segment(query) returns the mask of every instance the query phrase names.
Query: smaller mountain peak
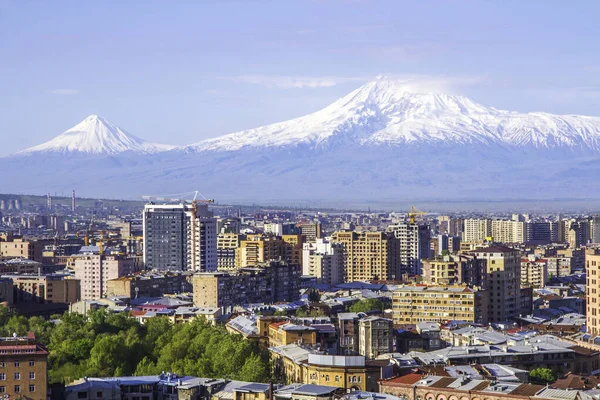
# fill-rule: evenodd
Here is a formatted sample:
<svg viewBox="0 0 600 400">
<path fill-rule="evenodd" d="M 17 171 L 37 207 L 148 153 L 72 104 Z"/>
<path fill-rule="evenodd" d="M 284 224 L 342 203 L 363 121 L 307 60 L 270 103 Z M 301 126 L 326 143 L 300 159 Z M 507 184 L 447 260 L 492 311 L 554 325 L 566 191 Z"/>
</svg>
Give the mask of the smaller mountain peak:
<svg viewBox="0 0 600 400">
<path fill-rule="evenodd" d="M 29 154 L 35 152 L 75 152 L 93 154 L 115 154 L 130 151 L 141 153 L 152 153 L 171 149 L 173 146 L 147 142 L 123 130 L 103 117 L 94 114 L 87 117 L 76 125 L 49 141 L 25 150 L 20 154 Z"/>
</svg>

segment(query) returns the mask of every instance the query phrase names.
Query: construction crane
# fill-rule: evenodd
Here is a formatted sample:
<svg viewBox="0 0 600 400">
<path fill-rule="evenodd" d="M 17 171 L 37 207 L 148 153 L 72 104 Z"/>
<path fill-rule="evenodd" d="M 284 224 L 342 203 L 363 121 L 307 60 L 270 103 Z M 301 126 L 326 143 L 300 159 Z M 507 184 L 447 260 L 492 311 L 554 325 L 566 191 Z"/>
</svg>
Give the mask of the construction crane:
<svg viewBox="0 0 600 400">
<path fill-rule="evenodd" d="M 413 206 L 411 206 L 411 208 L 408 214 L 409 220 L 410 223 L 413 224 L 415 223 L 415 219 L 417 215 L 426 215 L 429 213 L 419 210 Z"/>
<path fill-rule="evenodd" d="M 142 200 L 150 201 L 154 201 L 177 202 L 186 203 L 190 201 L 190 200 L 186 198 L 193 194 L 193 198 L 192 203 L 198 203 L 213 204 L 215 200 L 205 198 L 200 192 L 196 190 L 197 191 L 179 193 L 175 194 L 165 195 L 145 195 L 141 196 Z M 197 199 L 199 194 L 203 199 Z"/>
</svg>

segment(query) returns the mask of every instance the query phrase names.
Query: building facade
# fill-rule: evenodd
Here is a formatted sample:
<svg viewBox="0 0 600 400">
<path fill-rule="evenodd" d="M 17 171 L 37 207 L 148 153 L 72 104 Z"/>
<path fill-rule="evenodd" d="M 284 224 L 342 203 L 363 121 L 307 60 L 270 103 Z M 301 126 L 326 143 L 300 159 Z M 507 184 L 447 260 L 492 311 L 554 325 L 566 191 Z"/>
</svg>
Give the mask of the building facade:
<svg viewBox="0 0 600 400">
<path fill-rule="evenodd" d="M 208 204 L 184 204 L 158 205 L 150 203 L 145 205 L 143 223 L 144 247 L 144 264 L 148 269 L 170 270 L 213 271 L 217 270 L 217 234 L 216 221 L 208 210 Z"/>
<path fill-rule="evenodd" d="M 393 321 L 395 325 L 416 324 L 422 322 L 440 322 L 452 320 L 459 320 L 484 324 L 488 324 L 488 301 L 487 292 L 473 289 L 463 286 L 437 286 L 415 285 L 402 285 L 393 291 L 392 301 Z"/>
</svg>

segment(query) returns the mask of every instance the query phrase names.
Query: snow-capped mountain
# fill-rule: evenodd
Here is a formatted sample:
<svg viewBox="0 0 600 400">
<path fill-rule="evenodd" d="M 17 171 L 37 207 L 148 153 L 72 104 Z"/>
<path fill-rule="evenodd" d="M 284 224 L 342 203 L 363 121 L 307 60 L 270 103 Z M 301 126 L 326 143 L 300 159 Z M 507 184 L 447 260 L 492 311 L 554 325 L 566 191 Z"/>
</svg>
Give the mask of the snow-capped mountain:
<svg viewBox="0 0 600 400">
<path fill-rule="evenodd" d="M 93 116 L 51 141 L 6 158 L 0 158 L 0 169 L 12 171 L 2 182 L 2 191 L 24 193 L 69 192 L 73 189 L 88 196 L 134 196 L 146 193 L 176 193 L 199 189 L 222 202 L 291 203 L 306 199 L 308 205 L 317 200 L 336 205 L 370 203 L 385 200 L 389 206 L 401 199 L 489 199 L 557 197 L 600 197 L 600 185 L 594 185 L 600 174 L 600 118 L 542 113 L 522 113 L 500 110 L 479 104 L 465 97 L 416 89 L 401 82 L 379 79 L 368 83 L 317 112 L 298 118 L 202 141 L 188 146 L 178 147 L 148 143 L 125 132 L 102 118 Z"/>
<path fill-rule="evenodd" d="M 128 151 L 139 153 L 155 153 L 172 149 L 174 146 L 160 144 L 148 142 L 126 132 L 106 119 L 96 115 L 91 115 L 73 127 L 49 141 L 22 151 L 17 154 L 24 155 L 29 155 L 37 153 L 55 153 L 74 152 L 92 154 L 96 155 L 103 154 L 108 154 L 112 155 Z"/>
<path fill-rule="evenodd" d="M 458 144 L 463 145 L 473 144 L 521 148 L 529 146 L 548 149 L 572 147 L 600 152 L 600 118 L 577 116 L 561 116 L 543 113 L 521 113 L 499 110 L 476 103 L 465 97 L 439 93 L 422 92 L 402 82 L 386 80 L 376 80 L 366 84 L 321 110 L 303 117 L 202 141 L 187 147 L 188 150 L 201 152 L 232 151 L 251 148 L 306 145 L 313 148 L 343 144 L 379 146 L 442 144 L 446 146 Z"/>
</svg>

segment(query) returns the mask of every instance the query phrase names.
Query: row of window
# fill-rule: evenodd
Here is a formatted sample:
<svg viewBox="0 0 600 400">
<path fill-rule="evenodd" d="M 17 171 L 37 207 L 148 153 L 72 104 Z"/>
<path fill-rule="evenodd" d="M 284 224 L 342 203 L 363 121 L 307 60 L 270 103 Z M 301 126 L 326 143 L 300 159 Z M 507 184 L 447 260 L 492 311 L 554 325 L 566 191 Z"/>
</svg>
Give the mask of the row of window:
<svg viewBox="0 0 600 400">
<path fill-rule="evenodd" d="M 15 372 L 14 375 L 14 380 L 20 380 L 21 378 L 21 373 L 17 372 Z M 4 373 L 0 373 L 0 381 L 2 381 L 6 380 L 6 374 Z M 35 372 L 29 372 L 29 379 L 35 379 Z"/>
<path fill-rule="evenodd" d="M 30 367 L 34 367 L 35 365 L 35 361 L 30 359 L 29 364 Z M 20 367 L 20 361 L 14 361 L 14 367 Z M 4 368 L 6 365 L 6 363 L 4 362 L 0 362 L 0 368 Z"/>
<path fill-rule="evenodd" d="M 14 388 L 14 392 L 17 393 L 21 393 L 21 386 L 19 385 L 15 385 Z M 35 385 L 29 385 L 29 392 L 33 393 L 36 389 Z M 0 386 L 0 393 L 6 393 L 6 387 L 4 386 Z"/>
</svg>

